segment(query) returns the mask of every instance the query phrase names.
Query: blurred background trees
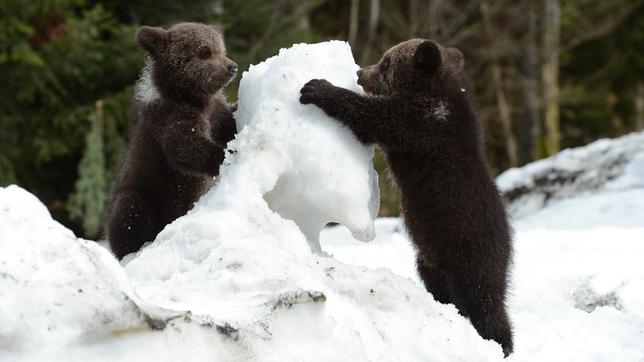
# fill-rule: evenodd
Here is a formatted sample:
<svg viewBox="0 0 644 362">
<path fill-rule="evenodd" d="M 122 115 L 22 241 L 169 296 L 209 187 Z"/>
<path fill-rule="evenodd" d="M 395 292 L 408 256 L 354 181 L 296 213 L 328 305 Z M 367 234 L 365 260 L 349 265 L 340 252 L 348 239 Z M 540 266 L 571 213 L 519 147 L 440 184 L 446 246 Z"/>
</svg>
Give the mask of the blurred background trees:
<svg viewBox="0 0 644 362">
<path fill-rule="evenodd" d="M 431 38 L 465 52 L 467 72 L 475 91 L 475 101 L 488 128 L 488 160 L 496 173 L 552 154 L 563 148 L 585 144 L 599 137 L 611 137 L 644 128 L 644 0 L 333 0 L 198 0 L 188 1 L 164 0 L 2 0 L 0 10 L 0 186 L 16 183 L 34 193 L 47 204 L 54 217 L 84 237 L 98 238 L 110 187 L 126 147 L 129 126 L 133 121 L 130 109 L 133 88 L 146 55 L 134 46 L 133 35 L 139 24 L 160 25 L 178 21 L 196 21 L 219 24 L 224 31 L 230 57 L 239 63 L 241 71 L 294 43 L 342 39 L 350 41 L 356 60 L 363 66 L 374 62 L 393 44 L 414 37 Z M 398 202 L 385 174 L 381 173 L 382 215 L 397 215 Z M 236 99 L 237 82 L 226 89 L 230 100 Z M 380 172 L 386 169 L 385 160 L 378 156 L 375 162 Z"/>
</svg>

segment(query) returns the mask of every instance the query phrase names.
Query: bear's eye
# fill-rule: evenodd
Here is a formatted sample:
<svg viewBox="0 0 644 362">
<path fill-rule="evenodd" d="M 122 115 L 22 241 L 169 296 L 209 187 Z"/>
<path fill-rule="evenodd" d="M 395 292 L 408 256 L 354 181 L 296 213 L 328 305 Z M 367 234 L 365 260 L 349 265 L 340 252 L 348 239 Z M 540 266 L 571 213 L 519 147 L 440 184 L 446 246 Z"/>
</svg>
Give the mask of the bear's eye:
<svg viewBox="0 0 644 362">
<path fill-rule="evenodd" d="M 212 53 L 210 48 L 206 46 L 201 46 L 198 51 L 198 55 L 200 59 L 208 59 L 211 57 Z"/>
</svg>

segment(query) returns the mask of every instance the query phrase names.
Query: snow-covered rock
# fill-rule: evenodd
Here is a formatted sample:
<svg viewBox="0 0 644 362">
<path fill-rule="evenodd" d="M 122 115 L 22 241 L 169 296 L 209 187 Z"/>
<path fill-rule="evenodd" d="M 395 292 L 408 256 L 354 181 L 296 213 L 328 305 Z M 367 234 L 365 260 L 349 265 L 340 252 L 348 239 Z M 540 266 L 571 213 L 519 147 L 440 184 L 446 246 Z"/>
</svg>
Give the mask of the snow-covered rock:
<svg viewBox="0 0 644 362">
<path fill-rule="evenodd" d="M 549 158 L 537 161 L 520 168 L 510 169 L 498 176 L 497 183 L 509 202 L 509 209 L 517 224 L 524 229 L 545 227 L 563 229 L 584 229 L 591 225 L 595 227 L 636 227 L 644 225 L 644 213 L 641 208 L 644 203 L 644 131 L 613 139 L 602 139 L 583 147 L 565 150 Z"/>
<path fill-rule="evenodd" d="M 644 132 L 638 132 L 614 139 L 603 139 L 582 147 L 564 150 L 554 156 L 534 162 L 520 168 L 509 169 L 497 177 L 497 184 L 510 203 L 510 213 L 517 218 L 521 218 L 557 201 L 585 193 L 590 194 L 608 187 L 616 191 L 644 185 Z"/>
</svg>

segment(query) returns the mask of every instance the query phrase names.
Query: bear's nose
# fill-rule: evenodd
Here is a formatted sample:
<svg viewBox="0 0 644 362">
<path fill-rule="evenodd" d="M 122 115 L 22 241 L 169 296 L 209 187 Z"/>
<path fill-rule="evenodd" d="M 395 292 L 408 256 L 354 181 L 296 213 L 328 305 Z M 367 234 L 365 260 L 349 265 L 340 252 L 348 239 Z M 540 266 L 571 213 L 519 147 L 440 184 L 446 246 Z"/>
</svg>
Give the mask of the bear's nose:
<svg viewBox="0 0 644 362">
<path fill-rule="evenodd" d="M 359 69 L 356 73 L 359 79 L 361 77 L 363 72 L 362 73 L 362 69 Z"/>
<path fill-rule="evenodd" d="M 236 73 L 238 69 L 238 65 L 235 63 L 233 63 L 228 66 L 228 71 L 231 73 Z"/>
</svg>

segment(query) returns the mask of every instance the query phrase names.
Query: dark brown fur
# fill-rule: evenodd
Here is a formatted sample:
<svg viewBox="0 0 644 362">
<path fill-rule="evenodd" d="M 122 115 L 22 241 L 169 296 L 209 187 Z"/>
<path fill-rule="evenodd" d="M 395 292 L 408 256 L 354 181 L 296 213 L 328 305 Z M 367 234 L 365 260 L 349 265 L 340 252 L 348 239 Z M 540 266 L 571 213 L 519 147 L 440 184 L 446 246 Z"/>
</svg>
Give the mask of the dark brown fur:
<svg viewBox="0 0 644 362">
<path fill-rule="evenodd" d="M 314 104 L 350 128 L 362 143 L 377 143 L 387 156 L 392 173 L 401 192 L 401 203 L 406 227 L 417 249 L 417 265 L 419 273 L 428 291 L 441 303 L 453 303 L 471 322 L 481 336 L 499 342 L 506 356 L 513 351 L 512 331 L 505 305 L 508 271 L 511 254 L 511 236 L 504 205 L 485 161 L 481 124 L 474 111 L 463 74 L 463 55 L 456 49 L 443 47 L 431 41 L 415 39 L 397 45 L 385 53 L 379 63 L 359 70 L 359 81 L 368 95 L 364 96 L 335 86 L 324 80 L 312 80 L 302 88 L 300 101 L 305 104 Z"/>
<path fill-rule="evenodd" d="M 113 192 L 111 208 L 106 227 L 107 236 L 112 250 L 119 259 L 130 253 L 138 251 L 145 242 L 153 240 L 163 227 L 188 211 L 206 189 L 213 177 L 218 175 L 220 165 L 224 158 L 224 147 L 234 136 L 236 128 L 230 107 L 220 91 L 234 76 L 238 66 L 226 57 L 224 44 L 221 36 L 213 27 L 195 23 L 179 23 L 167 29 L 150 27 L 142 27 L 137 34 L 137 43 L 150 54 L 150 75 L 155 94 L 140 101 L 138 119 L 132 131 L 128 153 Z"/>
</svg>

